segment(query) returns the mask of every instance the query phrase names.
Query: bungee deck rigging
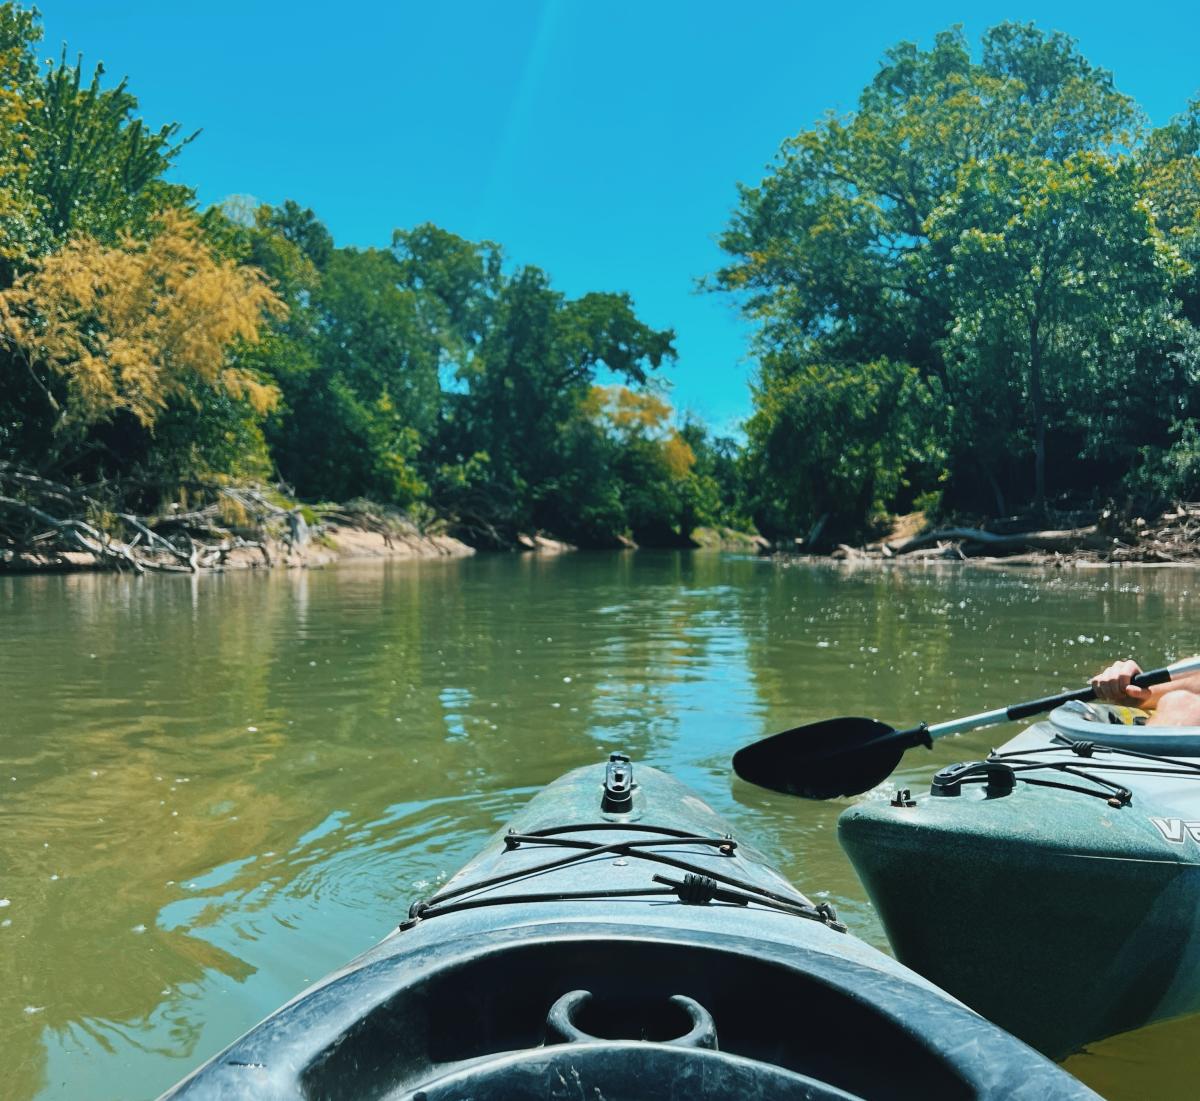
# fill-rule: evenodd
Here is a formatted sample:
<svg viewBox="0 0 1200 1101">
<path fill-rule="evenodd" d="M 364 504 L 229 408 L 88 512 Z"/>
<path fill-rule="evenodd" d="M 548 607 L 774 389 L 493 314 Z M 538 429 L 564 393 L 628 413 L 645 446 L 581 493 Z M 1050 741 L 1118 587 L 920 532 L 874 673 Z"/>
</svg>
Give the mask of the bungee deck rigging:
<svg viewBox="0 0 1200 1101">
<path fill-rule="evenodd" d="M 727 823 L 687 788 L 655 769 L 639 766 L 637 784 L 629 757 L 614 755 L 607 765 L 579 768 L 549 785 L 432 897 L 414 905 L 411 918 L 376 947 L 289 1002 L 166 1095 L 181 1101 L 367 1101 L 536 1101 L 561 1096 L 640 1101 L 649 1096 L 704 1101 L 770 1096 L 773 1101 L 1084 1101 L 1097 1096 L 1044 1058 L 886 955 L 846 932 L 828 907 L 797 891 L 752 844 L 732 838 Z"/>
<path fill-rule="evenodd" d="M 752 903 L 822 923 L 839 932 L 846 931 L 830 903 L 815 903 L 798 892 L 790 897 L 745 880 L 659 852 L 651 851 L 650 846 L 701 846 L 714 849 L 723 856 L 733 857 L 738 844 L 730 835 L 711 837 L 665 827 L 628 823 L 602 822 L 550 827 L 522 834 L 511 830 L 503 838 L 507 853 L 527 844 L 576 849 L 571 855 L 533 867 L 516 868 L 486 880 L 470 883 L 413 903 L 401 930 L 436 916 L 484 906 L 556 901 L 577 901 L 674 895 L 682 902 L 696 906 L 716 901 L 742 906 Z M 602 856 L 640 860 L 665 865 L 687 873 L 682 881 L 673 881 L 656 874 L 651 879 L 659 887 L 601 888 L 572 891 L 534 892 L 467 898 L 463 897 L 532 878 Z M 571 833 L 615 831 L 653 834 L 647 839 L 606 843 L 564 836 Z"/>
<path fill-rule="evenodd" d="M 943 797 L 956 795 L 963 784 L 987 783 L 990 795 L 1006 794 L 1017 783 L 1057 788 L 1101 798 L 1114 808 L 1132 804 L 1135 795 L 1131 789 L 1097 774 L 1101 772 L 1148 776 L 1155 775 L 1200 779 L 1200 762 L 1078 739 L 1057 730 L 1052 739 L 1055 745 L 1006 751 L 991 751 L 986 759 L 948 766 L 934 775 L 930 795 Z M 1090 789 L 1080 785 L 1038 777 L 1030 774 L 1047 770 L 1065 773 L 1093 783 L 1103 790 Z M 1109 755 L 1129 757 L 1165 766 L 1131 765 L 1102 759 Z M 1072 759 L 1055 760 L 1051 756 L 1055 752 L 1066 752 L 1089 762 L 1085 767 Z"/>
</svg>

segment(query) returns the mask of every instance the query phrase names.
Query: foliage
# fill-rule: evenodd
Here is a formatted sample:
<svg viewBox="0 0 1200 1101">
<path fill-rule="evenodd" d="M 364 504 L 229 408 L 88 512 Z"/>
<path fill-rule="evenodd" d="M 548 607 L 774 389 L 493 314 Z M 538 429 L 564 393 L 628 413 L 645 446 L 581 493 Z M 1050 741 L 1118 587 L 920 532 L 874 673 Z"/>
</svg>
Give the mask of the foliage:
<svg viewBox="0 0 1200 1101">
<path fill-rule="evenodd" d="M 749 487 L 745 474 L 741 443 L 730 436 L 713 436 L 701 420 L 685 415 L 677 433 L 690 449 L 695 459 L 692 471 L 697 484 L 696 514 L 699 524 L 719 526 L 748 532 L 755 528 L 748 503 Z"/>
<path fill-rule="evenodd" d="M 722 244 L 730 258 L 709 286 L 735 294 L 758 327 L 756 347 L 763 365 L 746 459 L 761 497 L 757 509 L 779 532 L 801 532 L 816 509 L 839 507 L 862 526 L 873 508 L 943 487 L 952 506 L 1002 509 L 1014 498 L 1043 507 L 1049 494 L 1112 492 L 1147 439 L 1164 446 L 1178 408 L 1121 418 L 1131 390 L 1152 386 L 1177 392 L 1188 383 L 1183 323 L 1196 324 L 1197 197 L 1200 193 L 1195 106 L 1165 129 L 1149 134 L 1134 103 L 1115 89 L 1111 75 L 1087 63 L 1067 36 L 1009 22 L 985 32 L 977 60 L 959 29 L 941 33 L 928 51 L 907 42 L 891 49 L 850 116 L 830 116 L 784 143 L 770 174 L 756 187 L 745 187 Z M 944 407 L 945 417 L 917 419 L 932 436 L 910 439 L 911 455 L 859 461 L 879 446 L 870 402 L 856 410 L 847 393 L 884 362 L 913 371 L 906 389 L 919 408 Z M 790 482 L 797 461 L 807 470 L 855 470 L 840 506 Z M 788 436 L 849 405 L 843 468 L 819 431 L 813 444 Z M 1102 458 L 1095 483 L 1079 459 Z"/>
<path fill-rule="evenodd" d="M 1083 453 L 1113 439 L 1109 431 L 1092 440 L 1093 427 L 1114 428 L 1096 414 L 1109 394 L 1116 399 L 1140 382 L 1136 351 L 1149 345 L 1161 320 L 1173 276 L 1179 273 L 1178 257 L 1156 227 L 1132 160 L 1079 152 L 1059 162 L 1000 157 L 965 169 L 930 221 L 932 241 L 950 258 L 946 271 L 953 320 L 942 346 L 956 391 L 981 391 L 1003 379 L 997 402 L 966 404 L 959 421 L 965 442 L 999 462 L 1016 439 L 1033 445 L 1036 509 L 1045 509 L 1046 434 L 1051 423 L 1070 433 Z"/>
<path fill-rule="evenodd" d="M 593 387 L 586 407 L 592 420 L 600 427 L 613 453 L 611 463 L 628 530 L 636 541 L 662 545 L 685 542 L 693 527 L 712 521 L 719 491 L 712 479 L 695 473 L 696 455 L 683 435 L 670 425 L 671 406 L 655 392 L 635 391 L 623 386 Z"/>
<path fill-rule="evenodd" d="M 238 198 L 199 214 L 191 190 L 166 178 L 188 141 L 178 124 L 146 125 L 130 88 L 65 57 L 39 68 L 36 13 L 0 1 L 0 459 L 68 479 L 129 478 L 167 495 L 193 478 L 279 477 L 307 500 L 368 497 L 427 517 L 438 514 L 481 544 L 541 529 L 594 546 L 625 539 L 682 545 L 697 524 L 751 525 L 775 537 L 806 535 L 821 524 L 826 542 L 865 536 L 883 513 L 931 500 L 977 511 L 1132 495 L 1145 501 L 1196 493 L 1200 376 L 1200 99 L 1157 131 L 1067 36 L 1009 22 L 988 30 L 974 53 L 960 29 L 891 49 L 850 115 L 830 115 L 788 140 L 762 183 L 744 188 L 721 242 L 728 258 L 708 286 L 734 295 L 756 326 L 757 374 L 744 447 L 671 410 L 660 374 L 675 357 L 674 332 L 647 325 L 626 293 L 564 294 L 537 265 L 512 265 L 496 242 L 468 240 L 430 222 L 393 231 L 388 248 L 341 248 L 314 212 L 291 198 L 276 207 Z"/>
<path fill-rule="evenodd" d="M 463 326 L 455 375 L 463 393 L 452 395 L 442 437 L 443 453 L 449 456 L 486 453 L 492 488 L 503 509 L 492 522 L 548 530 L 590 542 L 609 542 L 628 525 L 616 502 L 612 471 L 603 468 L 609 452 L 588 417 L 587 401 L 596 372 L 603 368 L 643 385 L 652 371 L 674 355 L 671 331 L 655 331 L 638 319 L 627 295 L 590 293 L 572 301 L 552 288 L 544 272 L 528 265 L 507 276 L 497 273 L 480 283 L 487 302 L 459 310 L 458 317 L 488 320 Z M 481 246 L 483 271 L 488 271 L 489 246 Z"/>
<path fill-rule="evenodd" d="M 159 231 L 147 242 L 126 236 L 117 247 L 107 248 L 89 237 L 75 237 L 0 294 L 0 337 L 26 364 L 56 415 L 51 432 L 79 434 L 125 409 L 144 427 L 150 427 L 171 399 L 188 395 L 197 387 L 221 388 L 263 414 L 273 406 L 276 392 L 245 370 L 226 364 L 226 350 L 237 341 L 255 342 L 264 314 L 281 312 L 279 301 L 256 271 L 216 259 L 198 236 L 194 220 L 171 210 L 163 215 Z"/>
<path fill-rule="evenodd" d="M 673 334 L 646 326 L 625 294 L 596 292 L 569 299 L 534 265 L 510 269 L 496 243 L 469 241 L 431 223 L 393 232 L 390 248 L 340 248 L 313 211 L 290 199 L 275 207 L 236 197 L 200 215 L 191 192 L 165 177 L 187 142 L 178 123 L 147 126 L 126 81 L 107 84 L 102 66 L 37 61 L 37 13 L 4 1 L 0 6 L 0 459 L 82 482 L 117 478 L 161 499 L 194 478 L 280 477 L 307 499 L 371 498 L 425 514 L 435 508 L 478 537 L 504 544 L 519 531 L 545 529 L 590 543 L 609 544 L 628 531 L 678 540 L 715 497 L 712 481 L 694 474 L 691 446 L 667 424 L 671 409 L 657 397 L 621 389 L 613 417 L 601 416 L 590 397 L 599 372 L 640 390 L 673 355 Z"/>
<path fill-rule="evenodd" d="M 224 261 L 195 219 L 185 213 L 191 192 L 162 178 L 183 142 L 174 123 L 153 131 L 136 116 L 138 104 L 124 83 L 106 89 L 99 66 L 85 83 L 81 65 L 51 64 L 39 71 L 37 14 L 7 2 L 0 5 L 0 343 L 0 456 L 40 469 L 69 468 L 78 476 L 189 477 L 200 471 L 229 473 L 264 469 L 265 445 L 258 423 L 273 391 L 239 360 L 242 349 L 259 336 L 264 318 L 278 307 L 274 296 L 255 272 Z"/>
<path fill-rule="evenodd" d="M 930 438 L 929 426 L 935 419 L 936 403 L 914 368 L 884 359 L 856 365 L 807 363 L 798 368 L 780 357 L 768 359 L 755 392 L 756 412 L 747 425 L 750 508 L 760 532 L 778 537 L 819 526 L 824 539 L 829 543 L 862 536 L 908 485 L 908 474 L 915 468 L 935 463 L 941 457 Z"/>
<path fill-rule="evenodd" d="M 6 283 L 13 264 L 28 252 L 34 232 L 35 210 L 28 182 L 32 153 L 27 132 L 27 121 L 32 104 L 36 102 L 33 92 L 37 73 L 33 49 L 41 36 L 33 13 L 16 8 L 13 4 L 2 4 L 0 8 L 0 287 Z"/>
</svg>

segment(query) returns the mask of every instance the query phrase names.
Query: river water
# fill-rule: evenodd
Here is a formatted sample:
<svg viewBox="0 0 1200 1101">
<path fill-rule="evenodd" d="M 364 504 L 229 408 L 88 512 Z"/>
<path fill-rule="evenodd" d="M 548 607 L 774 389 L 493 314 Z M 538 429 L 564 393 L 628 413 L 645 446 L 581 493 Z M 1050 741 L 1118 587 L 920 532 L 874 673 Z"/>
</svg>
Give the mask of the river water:
<svg viewBox="0 0 1200 1101">
<path fill-rule="evenodd" d="M 763 792 L 732 778 L 728 758 L 742 744 L 773 731 L 835 714 L 865 714 L 903 725 L 1004 705 L 1081 683 L 1110 657 L 1134 654 L 1148 667 L 1200 650 L 1191 616 L 1200 592 L 1200 571 L 1027 571 L 935 566 L 888 570 L 786 565 L 717 553 L 636 553 L 349 564 L 326 570 L 181 577 L 69 576 L 0 577 L 0 1024 L 5 1098 L 132 1100 L 152 1097 L 309 983 L 380 939 L 539 788 L 566 770 L 622 749 L 679 777 L 776 859 L 803 891 L 833 901 L 855 934 L 887 947 L 869 904 L 835 841 L 835 821 L 846 802 L 811 804 Z M 1117 1038 L 1069 1061 L 1069 1068 L 1112 1099 L 1192 1097 L 1200 1074 L 1200 1022 L 1184 1021 Z M 910 753 L 899 779 L 919 788 L 940 765 L 977 755 L 1002 739 L 993 731 L 942 741 L 933 753 Z"/>
</svg>

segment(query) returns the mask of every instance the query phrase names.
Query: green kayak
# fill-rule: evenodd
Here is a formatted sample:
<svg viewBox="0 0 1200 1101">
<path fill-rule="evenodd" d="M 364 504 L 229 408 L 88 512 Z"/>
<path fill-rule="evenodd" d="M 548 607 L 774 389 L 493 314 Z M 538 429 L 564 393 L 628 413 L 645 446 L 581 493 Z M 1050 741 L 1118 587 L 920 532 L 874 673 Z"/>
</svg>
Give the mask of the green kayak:
<svg viewBox="0 0 1200 1101">
<path fill-rule="evenodd" d="M 1200 1010 L 1200 728 L 1136 728 L 1118 723 L 1127 710 L 1072 703 L 1026 730 L 984 760 L 942 768 L 926 793 L 878 792 L 844 812 L 839 821 L 839 838 L 874 903 L 898 959 L 1054 1059 L 1062 1058 L 1091 1041 Z"/>
</svg>

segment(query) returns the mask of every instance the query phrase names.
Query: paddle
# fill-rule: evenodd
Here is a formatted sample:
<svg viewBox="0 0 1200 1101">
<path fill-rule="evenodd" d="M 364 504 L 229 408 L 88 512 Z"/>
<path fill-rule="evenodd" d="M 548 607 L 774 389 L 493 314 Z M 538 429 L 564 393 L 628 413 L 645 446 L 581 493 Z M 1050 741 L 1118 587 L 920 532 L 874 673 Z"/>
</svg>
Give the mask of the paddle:
<svg viewBox="0 0 1200 1101">
<path fill-rule="evenodd" d="M 812 799 L 824 799 L 861 793 L 879 784 L 891 774 L 908 748 L 921 744 L 931 748 L 934 738 L 1040 714 L 1073 700 L 1095 700 L 1095 689 L 1088 687 L 932 725 L 924 723 L 899 731 L 878 720 L 858 717 L 834 718 L 790 729 L 748 745 L 734 754 L 733 767 L 740 778 L 769 789 Z M 1146 688 L 1168 681 L 1182 674 L 1200 670 L 1200 656 L 1137 675 L 1131 683 Z"/>
</svg>

